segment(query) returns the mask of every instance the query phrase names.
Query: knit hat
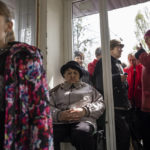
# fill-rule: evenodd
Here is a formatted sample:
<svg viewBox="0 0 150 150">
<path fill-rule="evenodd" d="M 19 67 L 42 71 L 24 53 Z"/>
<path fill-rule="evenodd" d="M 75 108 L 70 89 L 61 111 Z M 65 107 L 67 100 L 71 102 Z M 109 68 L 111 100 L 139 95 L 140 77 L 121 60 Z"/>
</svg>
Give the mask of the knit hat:
<svg viewBox="0 0 150 150">
<path fill-rule="evenodd" d="M 83 74 L 82 69 L 79 64 L 75 61 L 70 61 L 68 62 L 61 67 L 60 71 L 63 77 L 64 77 L 64 74 L 66 70 L 70 68 L 73 69 L 77 70 L 79 72 L 80 76 L 80 78 L 81 78 Z"/>
</svg>

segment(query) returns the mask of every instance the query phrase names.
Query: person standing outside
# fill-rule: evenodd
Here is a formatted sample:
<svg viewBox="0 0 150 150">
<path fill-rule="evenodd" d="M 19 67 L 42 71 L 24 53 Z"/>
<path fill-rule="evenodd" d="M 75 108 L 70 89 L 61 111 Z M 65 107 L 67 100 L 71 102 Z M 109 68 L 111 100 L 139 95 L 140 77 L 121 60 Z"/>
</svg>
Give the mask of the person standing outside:
<svg viewBox="0 0 150 150">
<path fill-rule="evenodd" d="M 125 71 L 128 75 L 127 79 L 128 83 L 128 98 L 130 101 L 132 106 L 131 113 L 129 116 L 130 124 L 130 128 L 132 135 L 131 133 L 132 140 L 132 144 L 135 149 L 141 142 L 142 138 L 142 130 L 143 132 L 142 124 L 141 120 L 143 119 L 143 114 L 141 110 L 142 94 L 142 87 L 141 80 L 142 70 L 142 66 L 139 62 L 135 57 L 133 53 L 129 53 L 131 54 L 128 54 L 128 58 L 129 66 L 125 68 L 124 69 L 124 73 Z"/>
<path fill-rule="evenodd" d="M 142 100 L 141 109 L 143 112 L 143 117 L 142 121 L 143 127 L 143 142 L 144 150 L 149 150 L 150 148 L 150 53 L 147 53 L 143 48 L 141 44 L 139 45 L 141 46 L 137 46 L 137 52 L 135 54 L 136 59 L 141 63 L 143 68 L 142 69 Z M 144 38 L 145 42 L 150 50 L 150 30 L 149 30 L 145 33 Z"/>
<path fill-rule="evenodd" d="M 44 71 L 42 60 L 42 56 L 39 49 L 33 46 L 23 43 L 14 41 L 15 39 L 13 30 L 13 26 L 12 19 L 10 11 L 7 6 L 4 2 L 0 1 L 0 121 L 0 150 L 53 150 L 53 137 L 52 120 L 49 103 L 50 102 L 45 70 Z"/>
<path fill-rule="evenodd" d="M 96 58 L 92 61 L 94 62 L 90 62 L 88 65 L 88 71 L 91 77 L 93 76 L 94 71 L 96 64 L 101 57 L 102 57 L 101 52 L 101 48 L 99 47 L 97 48 L 96 48 L 95 52 L 95 56 Z"/>
<path fill-rule="evenodd" d="M 141 79 L 142 69 L 142 65 L 138 62 L 137 61 L 134 55 L 135 54 L 130 53 L 129 55 L 128 53 L 128 58 L 129 66 L 124 68 L 124 72 L 125 72 L 129 75 L 127 76 L 128 86 L 128 98 L 130 101 L 132 105 L 132 107 L 133 107 L 140 110 L 141 108 L 142 91 Z"/>
<path fill-rule="evenodd" d="M 92 84 L 91 79 L 89 73 L 85 68 L 83 65 L 84 59 L 84 54 L 80 51 L 75 51 L 74 54 L 74 61 L 75 61 L 79 64 L 82 69 L 83 75 L 81 79 L 81 81 L 89 84 Z"/>
<path fill-rule="evenodd" d="M 128 92 L 127 85 L 127 75 L 125 75 L 123 69 L 121 65 L 121 63 L 118 59 L 121 57 L 122 49 L 124 46 L 121 42 L 115 39 L 111 40 L 110 41 L 110 50 L 111 58 L 112 74 L 113 88 L 114 106 L 115 118 L 116 138 L 116 142 L 117 150 L 129 150 L 130 142 L 130 133 L 129 126 L 127 120 L 128 111 L 130 108 L 131 107 L 129 102 L 127 92 Z M 97 62 L 94 73 L 94 86 L 99 92 L 103 94 L 104 93 L 103 86 L 103 81 L 102 62 L 103 57 L 102 59 L 101 59 Z"/>
</svg>

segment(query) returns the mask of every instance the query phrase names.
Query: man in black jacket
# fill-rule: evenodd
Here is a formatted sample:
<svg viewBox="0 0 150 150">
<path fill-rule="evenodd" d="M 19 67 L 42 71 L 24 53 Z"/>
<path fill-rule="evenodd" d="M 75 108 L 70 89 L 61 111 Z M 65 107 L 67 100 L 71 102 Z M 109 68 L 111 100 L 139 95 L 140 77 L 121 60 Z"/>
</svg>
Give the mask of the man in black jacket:
<svg viewBox="0 0 150 150">
<path fill-rule="evenodd" d="M 115 122 L 116 134 L 116 138 L 117 150 L 129 150 L 130 140 L 130 136 L 129 125 L 128 125 L 126 117 L 127 117 L 128 111 L 130 107 L 130 103 L 129 103 L 127 94 L 128 90 L 127 80 L 126 82 L 127 75 L 124 74 L 123 69 L 121 65 L 121 63 L 118 59 L 121 57 L 122 49 L 125 46 L 119 41 L 114 39 L 110 41 L 110 48 L 111 58 L 112 72 L 113 90 L 114 105 L 115 111 Z M 95 87 L 99 92 L 103 94 L 104 93 L 103 88 L 103 80 L 102 63 L 102 59 L 100 59 L 96 65 L 94 73 L 94 79 L 93 83 Z"/>
</svg>

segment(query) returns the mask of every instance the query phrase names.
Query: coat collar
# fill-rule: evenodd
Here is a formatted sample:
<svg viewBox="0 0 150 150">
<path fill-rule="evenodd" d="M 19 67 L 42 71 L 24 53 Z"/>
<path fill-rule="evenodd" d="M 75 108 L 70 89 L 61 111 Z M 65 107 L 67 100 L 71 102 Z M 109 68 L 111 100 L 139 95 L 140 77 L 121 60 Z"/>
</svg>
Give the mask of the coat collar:
<svg viewBox="0 0 150 150">
<path fill-rule="evenodd" d="M 0 48 L 0 55 L 2 55 L 7 52 L 9 51 L 10 47 L 14 44 L 16 43 L 14 42 L 9 42 L 7 46 L 4 48 Z"/>
<path fill-rule="evenodd" d="M 3 48 L 5 49 L 0 49 L 0 56 L 8 51 L 8 48 Z"/>
<path fill-rule="evenodd" d="M 121 64 L 121 61 L 117 59 L 112 56 L 111 57 L 112 62 Z"/>
<path fill-rule="evenodd" d="M 10 55 L 15 55 L 16 53 L 24 51 L 25 52 L 29 54 L 30 55 L 34 55 L 36 52 L 37 49 L 39 49 L 31 45 L 29 45 L 26 43 L 24 43 L 15 41 L 13 42 L 9 42 L 8 45 L 10 48 Z"/>
<path fill-rule="evenodd" d="M 75 82 L 77 83 L 72 84 L 68 82 L 64 82 L 61 86 L 61 88 L 66 90 L 73 89 L 73 88 L 78 89 L 86 85 L 84 84 L 86 83 L 84 83 L 80 81 L 79 82 Z"/>
</svg>

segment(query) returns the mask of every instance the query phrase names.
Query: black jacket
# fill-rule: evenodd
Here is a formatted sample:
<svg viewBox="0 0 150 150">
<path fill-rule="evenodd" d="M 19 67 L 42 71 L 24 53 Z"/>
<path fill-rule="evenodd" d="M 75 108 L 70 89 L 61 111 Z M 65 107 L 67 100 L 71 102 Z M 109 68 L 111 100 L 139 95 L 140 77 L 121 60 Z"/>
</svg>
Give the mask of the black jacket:
<svg viewBox="0 0 150 150">
<path fill-rule="evenodd" d="M 123 70 L 121 66 L 121 62 L 113 57 L 111 57 L 112 74 L 113 93 L 114 103 L 114 107 L 119 107 L 128 109 L 130 106 L 130 104 L 128 98 L 128 86 L 127 82 L 121 82 L 121 78 L 120 74 L 123 74 Z M 103 88 L 103 80 L 102 63 L 102 59 L 100 59 L 97 63 L 95 69 L 93 79 L 93 84 L 96 89 L 101 93 L 103 94 L 104 93 Z"/>
<path fill-rule="evenodd" d="M 81 66 L 83 75 L 81 78 L 81 81 L 89 84 L 92 85 L 91 76 L 90 78 L 89 72 L 82 67 Z"/>
</svg>

